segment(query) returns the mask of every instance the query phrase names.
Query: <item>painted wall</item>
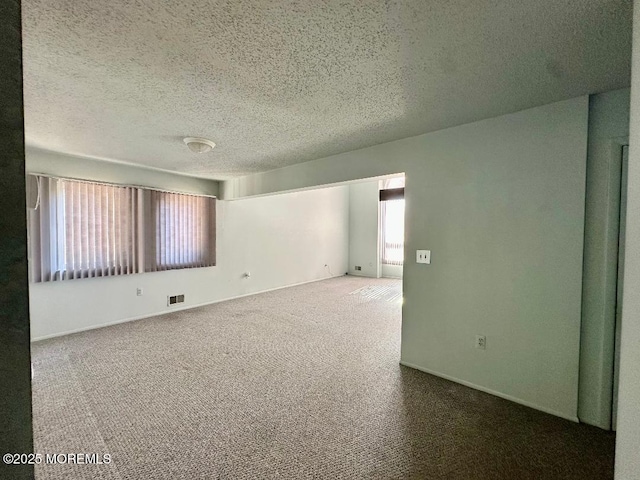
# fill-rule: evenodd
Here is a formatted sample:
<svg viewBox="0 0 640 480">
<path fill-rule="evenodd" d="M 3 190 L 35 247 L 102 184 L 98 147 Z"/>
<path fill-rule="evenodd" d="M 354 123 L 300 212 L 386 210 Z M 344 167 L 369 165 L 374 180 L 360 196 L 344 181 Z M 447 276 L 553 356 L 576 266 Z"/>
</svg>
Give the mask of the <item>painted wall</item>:
<svg viewBox="0 0 640 480">
<path fill-rule="evenodd" d="M 29 173 L 40 173 L 69 178 L 89 180 L 98 180 L 111 183 L 137 185 L 184 192 L 217 196 L 220 184 L 216 181 L 182 175 L 176 175 L 164 171 L 121 163 L 103 161 L 94 159 L 69 155 L 28 147 L 26 153 L 26 168 Z"/>
<path fill-rule="evenodd" d="M 621 156 L 621 145 L 628 142 L 629 120 L 629 88 L 596 95 L 590 97 L 587 167 L 586 207 L 581 339 L 579 404 L 579 418 L 583 422 L 607 429 L 611 428 L 616 294 L 617 284 Z"/>
<path fill-rule="evenodd" d="M 349 184 L 349 193 L 350 197 L 349 212 L 350 225 L 349 232 L 349 274 L 354 275 L 378 278 L 380 274 L 379 267 L 379 232 L 378 228 L 379 208 L 379 179 Z M 355 271 L 356 265 L 362 266 L 362 271 Z"/>
<path fill-rule="evenodd" d="M 615 479 L 626 480 L 640 479 L 640 455 L 638 454 L 640 442 L 640 360 L 640 9 L 636 1 L 634 12 L 630 129 L 630 143 L 628 181 L 627 216 L 625 244 L 624 285 L 621 348 L 621 360 L 616 449 Z"/>
<path fill-rule="evenodd" d="M 412 259 L 416 249 L 432 249 L 432 264 L 427 266 L 408 262 L 404 268 L 404 300 L 401 362 L 576 421 L 577 412 L 587 133 L 588 121 L 588 97 L 582 97 L 507 115 L 225 182 L 221 189 L 225 198 L 264 194 L 402 172 L 406 173 L 406 258 Z M 487 335 L 487 350 L 474 349 L 475 334 Z"/>
<path fill-rule="evenodd" d="M 174 307 L 167 307 L 167 295 L 185 293 L 185 308 L 280 287 L 345 274 L 348 262 L 348 186 L 342 186 L 325 189 L 229 202 L 217 201 L 218 226 L 216 267 L 158 272 L 108 278 L 99 278 L 30 284 L 32 338 L 37 339 L 171 311 Z M 136 288 L 143 288 L 143 296 L 136 296 Z M 244 272 L 250 272 L 250 279 L 243 278 Z"/>
</svg>

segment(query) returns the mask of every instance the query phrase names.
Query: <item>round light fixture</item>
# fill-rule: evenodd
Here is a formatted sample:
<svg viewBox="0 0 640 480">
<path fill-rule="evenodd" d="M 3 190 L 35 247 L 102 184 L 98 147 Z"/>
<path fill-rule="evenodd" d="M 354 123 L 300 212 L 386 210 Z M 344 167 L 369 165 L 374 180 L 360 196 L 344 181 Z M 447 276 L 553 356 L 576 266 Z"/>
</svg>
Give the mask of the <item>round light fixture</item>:
<svg viewBox="0 0 640 480">
<path fill-rule="evenodd" d="M 193 153 L 206 153 L 210 151 L 215 147 L 215 143 L 209 140 L 203 138 L 193 137 L 186 137 L 183 141 Z"/>
</svg>

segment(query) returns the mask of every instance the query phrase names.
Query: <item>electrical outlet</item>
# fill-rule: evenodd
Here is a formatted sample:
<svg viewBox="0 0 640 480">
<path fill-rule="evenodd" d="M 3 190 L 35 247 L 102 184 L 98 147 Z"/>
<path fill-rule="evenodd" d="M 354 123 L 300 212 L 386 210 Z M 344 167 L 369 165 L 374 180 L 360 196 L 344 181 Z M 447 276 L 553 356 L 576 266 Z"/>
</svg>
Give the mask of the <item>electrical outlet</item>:
<svg viewBox="0 0 640 480">
<path fill-rule="evenodd" d="M 142 296 L 143 294 L 143 289 L 141 288 L 137 288 L 136 292 L 137 296 Z"/>
<path fill-rule="evenodd" d="M 482 335 L 476 335 L 475 340 L 475 347 L 478 349 L 486 349 L 486 336 Z"/>
<path fill-rule="evenodd" d="M 429 250 L 417 250 L 416 253 L 416 263 L 429 264 L 431 263 L 431 251 Z"/>
<path fill-rule="evenodd" d="M 361 271 L 362 269 L 362 267 L 357 265 L 355 267 L 356 272 L 357 271 Z"/>
</svg>

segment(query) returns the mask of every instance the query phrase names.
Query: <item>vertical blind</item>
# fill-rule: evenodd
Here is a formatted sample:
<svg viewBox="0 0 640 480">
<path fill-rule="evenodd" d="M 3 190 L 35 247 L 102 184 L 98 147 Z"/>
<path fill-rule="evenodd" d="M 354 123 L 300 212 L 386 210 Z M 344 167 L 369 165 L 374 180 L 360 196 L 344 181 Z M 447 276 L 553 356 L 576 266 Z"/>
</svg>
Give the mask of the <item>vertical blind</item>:
<svg viewBox="0 0 640 480">
<path fill-rule="evenodd" d="M 145 271 L 155 271 L 182 268 L 204 267 L 215 265 L 215 247 L 212 243 L 215 238 L 215 198 L 180 194 L 150 190 L 144 191 L 146 212 L 145 217 L 145 231 L 154 236 L 154 240 L 146 243 Z"/>
<path fill-rule="evenodd" d="M 137 231 L 135 221 L 138 189 L 133 187 L 122 187 L 42 177 L 36 177 L 39 204 L 35 210 L 37 230 L 30 235 L 32 246 L 32 278 L 35 282 L 128 274 L 139 272 L 136 256 Z"/>
<path fill-rule="evenodd" d="M 148 271 L 210 266 L 215 265 L 215 198 L 163 192 L 128 186 L 109 185 L 41 176 L 33 176 L 29 182 L 37 192 L 34 208 L 29 211 L 29 230 L 30 280 L 37 282 L 131 274 Z"/>
<path fill-rule="evenodd" d="M 383 180 L 380 196 L 380 210 L 382 227 L 381 232 L 382 256 L 382 263 L 388 265 L 395 265 L 402 266 L 404 254 L 404 217 L 405 203 L 404 198 L 397 198 L 396 190 L 398 192 L 404 188 L 404 177 Z M 386 190 L 391 195 L 383 195 Z M 386 198 L 395 198 L 390 200 L 383 200 Z"/>
</svg>

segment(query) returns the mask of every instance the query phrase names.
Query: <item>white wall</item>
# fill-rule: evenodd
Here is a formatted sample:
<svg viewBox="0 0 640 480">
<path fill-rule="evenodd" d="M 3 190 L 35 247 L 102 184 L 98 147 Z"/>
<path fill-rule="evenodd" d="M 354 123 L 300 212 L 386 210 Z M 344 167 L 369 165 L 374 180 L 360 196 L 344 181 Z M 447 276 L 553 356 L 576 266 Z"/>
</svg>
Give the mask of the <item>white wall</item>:
<svg viewBox="0 0 640 480">
<path fill-rule="evenodd" d="M 432 249 L 432 264 L 427 266 L 408 261 L 404 267 L 404 302 L 401 362 L 576 421 L 577 413 L 587 132 L 588 122 L 588 97 L 582 97 L 507 115 L 225 182 L 221 187 L 225 198 L 263 194 L 404 172 L 406 180 L 406 217 L 405 258 L 412 259 L 416 249 Z M 475 334 L 487 335 L 487 349 L 483 351 L 474 348 Z"/>
<path fill-rule="evenodd" d="M 607 429 L 611 428 L 611 415 L 613 380 L 614 344 L 616 313 L 621 167 L 621 154 L 622 144 L 628 143 L 629 121 L 629 89 L 624 89 L 590 96 L 587 167 L 586 208 L 582 309 L 579 397 L 579 421 Z"/>
<path fill-rule="evenodd" d="M 380 277 L 379 246 L 379 179 L 349 184 L 350 203 L 349 210 L 350 225 L 349 232 L 349 274 L 376 278 Z M 361 266 L 361 271 L 354 270 L 356 265 Z"/>
<path fill-rule="evenodd" d="M 640 479 L 640 289 L 640 5 L 636 1 L 634 11 L 630 131 L 626 237 L 625 250 L 623 306 L 621 349 L 621 360 L 616 449 L 615 477 L 619 480 Z"/>
<path fill-rule="evenodd" d="M 242 295 L 309 281 L 340 275 L 346 273 L 348 260 L 348 187 L 342 186 L 325 189 L 229 202 L 217 201 L 218 226 L 216 267 L 158 272 L 108 278 L 98 278 L 30 284 L 31 336 L 37 339 L 172 311 L 175 307 L 167 307 L 167 295 L 185 293 L 185 308 Z M 136 288 L 143 288 L 143 296 L 136 296 Z M 246 271 L 251 273 L 249 280 L 242 277 Z"/>
<path fill-rule="evenodd" d="M 29 147 L 26 151 L 26 169 L 28 173 L 40 173 L 69 178 L 89 180 L 98 180 L 111 183 L 147 186 L 176 191 L 217 196 L 220 182 L 182 175 L 175 175 L 164 171 L 122 163 L 102 161 L 93 159 L 70 155 Z"/>
</svg>

